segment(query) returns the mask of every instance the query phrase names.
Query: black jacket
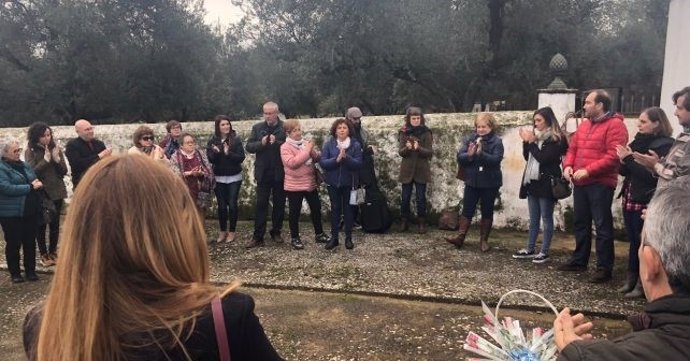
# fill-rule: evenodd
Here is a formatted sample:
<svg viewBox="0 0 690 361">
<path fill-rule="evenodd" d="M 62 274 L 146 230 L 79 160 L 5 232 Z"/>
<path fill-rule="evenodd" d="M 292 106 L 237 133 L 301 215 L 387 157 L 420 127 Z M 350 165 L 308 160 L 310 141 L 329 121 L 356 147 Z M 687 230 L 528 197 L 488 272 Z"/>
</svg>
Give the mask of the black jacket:
<svg viewBox="0 0 690 361">
<path fill-rule="evenodd" d="M 568 146 L 566 139 L 555 140 L 551 138 L 544 140 L 541 150 L 536 143 L 529 143 L 523 142 L 523 156 L 526 161 L 531 153 L 539 163 L 539 171 L 540 175 L 538 180 L 532 181 L 525 186 L 521 183 L 519 197 L 523 199 L 527 197 L 528 194 L 536 197 L 545 198 L 553 198 L 553 194 L 551 190 L 551 182 L 552 178 L 559 178 L 562 176 L 561 163 L 562 156 L 566 153 Z"/>
<path fill-rule="evenodd" d="M 67 143 L 65 153 L 71 169 L 73 188 L 76 188 L 84 173 L 94 164 L 100 159 L 98 155 L 101 152 L 106 149 L 105 143 L 97 139 L 91 140 L 92 148 L 81 138 L 78 137 L 71 140 Z"/>
<path fill-rule="evenodd" d="M 245 159 L 245 155 L 241 139 L 240 139 L 233 130 L 228 139 L 230 146 L 229 153 L 225 155 L 223 143 L 220 137 L 212 136 L 207 143 L 206 151 L 208 160 L 213 166 L 213 174 L 219 176 L 228 176 L 235 175 L 242 172 L 242 163 Z M 216 152 L 212 146 L 216 146 L 221 152 Z"/>
<path fill-rule="evenodd" d="M 684 360 L 690 360 L 690 297 L 670 295 L 656 300 L 646 305 L 644 313 L 630 319 L 634 332 L 613 340 L 576 341 L 565 347 L 557 360 L 562 361 L 591 360 L 614 361 L 647 360 L 663 360 L 667 361 Z"/>
<path fill-rule="evenodd" d="M 254 125 L 246 145 L 246 151 L 250 153 L 256 154 L 256 160 L 254 168 L 254 174 L 257 184 L 264 183 L 282 182 L 284 179 L 284 170 L 280 153 L 280 146 L 286 141 L 286 135 L 283 128 L 283 123 L 281 119 L 273 126 L 269 126 L 266 121 L 262 121 Z M 268 143 L 264 145 L 260 140 L 267 135 L 275 135 L 276 141 L 272 144 Z"/>
<path fill-rule="evenodd" d="M 636 203 L 643 204 L 649 203 L 656 189 L 658 178 L 646 168 L 635 161 L 631 155 L 623 159 L 623 163 L 619 169 L 619 173 L 625 177 L 625 186 L 631 186 L 631 200 Z M 674 140 L 668 137 L 653 135 L 647 135 L 638 133 L 635 138 L 629 145 L 632 151 L 647 154 L 649 150 L 654 150 L 661 159 L 667 155 Z"/>
<path fill-rule="evenodd" d="M 233 361 L 270 360 L 282 360 L 269 341 L 254 311 L 255 301 L 249 296 L 238 292 L 234 292 L 222 299 L 222 304 L 231 357 Z M 216 340 L 212 313 L 210 305 L 203 314 L 198 318 L 191 337 L 183 342 L 193 361 L 214 361 L 219 360 L 218 346 Z M 33 353 L 35 341 L 39 331 L 41 312 L 40 306 L 31 310 L 25 320 L 23 328 L 23 336 L 24 348 L 29 360 L 35 360 Z M 179 348 L 167 351 L 168 357 L 155 346 L 147 348 L 142 348 L 135 352 L 127 352 L 127 360 L 144 360 L 148 361 L 167 360 L 188 360 Z M 142 341 L 136 339 L 131 342 Z"/>
</svg>

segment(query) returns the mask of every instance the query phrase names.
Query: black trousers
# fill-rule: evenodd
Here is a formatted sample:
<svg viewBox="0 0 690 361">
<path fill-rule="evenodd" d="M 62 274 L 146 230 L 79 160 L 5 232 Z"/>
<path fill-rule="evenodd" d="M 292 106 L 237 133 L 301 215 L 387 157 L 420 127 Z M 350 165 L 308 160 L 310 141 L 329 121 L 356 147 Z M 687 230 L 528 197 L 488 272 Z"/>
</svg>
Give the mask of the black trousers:
<svg viewBox="0 0 690 361">
<path fill-rule="evenodd" d="M 310 215 L 313 227 L 316 235 L 323 233 L 323 229 L 321 215 L 321 203 L 318 192 L 316 189 L 310 192 L 305 191 L 299 192 L 294 192 L 286 191 L 288 202 L 289 200 L 289 222 L 291 237 L 294 238 L 299 237 L 299 219 L 301 211 L 303 199 L 306 199 L 310 210 Z"/>
<path fill-rule="evenodd" d="M 5 254 L 8 267 L 11 276 L 20 276 L 20 252 L 23 248 L 24 267 L 26 274 L 31 274 L 35 273 L 36 259 L 36 244 L 35 239 L 38 223 L 35 218 L 21 217 L 2 217 L 0 220 L 0 225 L 3 229 L 4 237 L 6 241 Z"/>
<path fill-rule="evenodd" d="M 272 226 L 271 233 L 278 233 L 281 231 L 284 218 L 286 198 L 283 186 L 283 180 L 266 183 L 257 184 L 256 197 L 257 201 L 255 217 L 254 232 L 254 239 L 263 240 L 266 230 L 267 214 L 270 198 L 272 194 Z"/>
<path fill-rule="evenodd" d="M 60 199 L 54 201 L 56 212 L 51 219 L 48 225 L 43 224 L 38 227 L 38 231 L 36 237 L 38 248 L 41 255 L 50 254 L 57 254 L 57 245 L 59 237 L 60 219 L 60 215 L 64 200 Z M 49 245 L 46 247 L 46 228 L 49 232 Z"/>
</svg>

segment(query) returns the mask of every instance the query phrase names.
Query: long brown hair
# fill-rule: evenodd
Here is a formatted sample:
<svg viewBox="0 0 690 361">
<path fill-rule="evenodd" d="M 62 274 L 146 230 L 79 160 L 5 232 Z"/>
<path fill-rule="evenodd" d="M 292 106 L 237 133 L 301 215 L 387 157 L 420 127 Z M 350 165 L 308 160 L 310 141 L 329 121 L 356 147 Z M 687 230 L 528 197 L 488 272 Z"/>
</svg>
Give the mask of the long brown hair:
<svg viewBox="0 0 690 361">
<path fill-rule="evenodd" d="M 124 360 L 143 351 L 157 351 L 163 353 L 178 347 L 186 354 L 182 343 L 189 337 L 197 318 L 221 291 L 209 283 L 209 261 L 203 224 L 194 204 L 181 179 L 164 166 L 142 155 L 135 154 L 103 159 L 90 168 L 78 186 L 65 220 L 59 263 L 45 302 L 36 347 L 36 361 L 65 360 L 83 361 L 92 360 Z M 233 283 L 222 295 L 232 292 L 239 284 Z"/>
</svg>

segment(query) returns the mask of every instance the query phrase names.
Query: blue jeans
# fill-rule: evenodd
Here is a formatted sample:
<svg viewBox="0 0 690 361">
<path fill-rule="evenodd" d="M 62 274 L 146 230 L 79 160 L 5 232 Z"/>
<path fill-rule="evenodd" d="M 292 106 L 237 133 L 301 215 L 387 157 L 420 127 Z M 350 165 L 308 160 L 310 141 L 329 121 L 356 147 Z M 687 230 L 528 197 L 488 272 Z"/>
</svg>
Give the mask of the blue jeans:
<svg viewBox="0 0 690 361">
<path fill-rule="evenodd" d="M 553 235 L 554 228 L 553 215 L 555 203 L 555 199 L 550 198 L 527 195 L 530 221 L 528 236 L 528 244 L 527 249 L 531 251 L 535 251 L 536 242 L 540 227 L 540 220 L 542 220 L 544 227 L 542 247 L 540 252 L 548 255 Z"/>
<path fill-rule="evenodd" d="M 220 228 L 222 232 L 230 231 L 235 233 L 238 216 L 238 197 L 242 182 L 241 180 L 233 183 L 216 183 L 214 191 L 217 199 L 218 207 L 218 216 Z M 228 226 L 228 218 L 229 220 L 229 229 Z"/>
<path fill-rule="evenodd" d="M 333 239 L 337 240 L 338 236 L 341 214 L 344 214 L 344 231 L 346 236 L 351 236 L 354 219 L 353 208 L 349 204 L 351 188 L 349 186 L 341 187 L 337 187 L 328 185 L 327 188 L 329 195 L 331 206 L 331 234 Z"/>
<path fill-rule="evenodd" d="M 417 218 L 418 217 L 423 220 L 426 216 L 426 183 L 418 183 L 413 181 L 413 182 L 402 184 L 401 207 L 401 217 L 404 219 L 410 219 L 410 204 L 413 184 L 415 188 Z"/>
<path fill-rule="evenodd" d="M 638 250 L 640 246 L 641 238 L 641 232 L 643 227 L 644 221 L 641 217 L 643 211 L 623 211 L 624 222 L 629 243 L 628 273 L 634 274 L 637 276 L 639 273 L 639 263 Z"/>
<path fill-rule="evenodd" d="M 461 214 L 465 217 L 471 220 L 473 217 L 476 210 L 477 203 L 481 202 L 481 219 L 493 219 L 494 207 L 495 200 L 498 193 L 499 187 L 487 188 L 477 188 L 466 185 L 464 189 L 463 204 L 463 208 Z"/>
<path fill-rule="evenodd" d="M 582 186 L 575 186 L 573 191 L 574 209 L 574 222 L 576 246 L 569 263 L 583 266 L 587 266 L 590 257 L 592 236 L 592 221 L 596 228 L 596 244 L 597 268 L 602 268 L 611 271 L 614 263 L 613 222 L 611 207 L 615 189 L 601 184 L 591 184 Z"/>
</svg>

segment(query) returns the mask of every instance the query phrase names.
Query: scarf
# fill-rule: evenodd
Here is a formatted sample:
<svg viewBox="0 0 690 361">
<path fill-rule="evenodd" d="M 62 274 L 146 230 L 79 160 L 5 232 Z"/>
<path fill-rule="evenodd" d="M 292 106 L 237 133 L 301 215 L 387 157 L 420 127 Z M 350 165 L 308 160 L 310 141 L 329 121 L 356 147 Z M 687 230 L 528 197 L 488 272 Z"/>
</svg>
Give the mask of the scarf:
<svg viewBox="0 0 690 361">
<path fill-rule="evenodd" d="M 684 125 L 682 126 L 683 132 L 683 133 L 688 134 L 690 133 L 690 125 Z"/>
<path fill-rule="evenodd" d="M 419 138 L 425 133 L 429 130 L 428 129 L 425 125 L 421 125 L 417 126 L 414 126 L 404 127 L 404 130 L 403 130 L 406 135 L 410 135 Z"/>
<path fill-rule="evenodd" d="M 304 150 L 304 139 L 296 140 L 293 139 L 289 137 L 286 138 L 286 143 L 287 143 L 295 147 L 300 150 Z M 304 164 L 308 165 L 312 165 L 312 160 L 311 155 L 306 162 Z"/>
<path fill-rule="evenodd" d="M 633 141 L 629 145 L 629 146 L 633 152 L 647 153 L 653 141 L 659 137 L 653 134 L 644 134 L 638 132 L 635 136 Z"/>
<path fill-rule="evenodd" d="M 533 181 L 539 180 L 540 172 L 540 165 L 539 163 L 530 152 L 527 164 L 525 169 L 525 173 L 523 179 L 523 185 L 526 185 Z M 536 138 L 536 142 L 538 149 L 542 150 L 541 149 L 545 140 L 552 137 L 552 132 L 550 128 L 549 128 L 544 131 L 540 131 L 536 129 L 534 131 Z"/>
<path fill-rule="evenodd" d="M 347 149 L 349 148 L 351 144 L 351 140 L 350 137 L 347 137 L 344 141 L 340 141 L 340 140 L 336 138 L 337 146 L 338 149 Z"/>
</svg>

